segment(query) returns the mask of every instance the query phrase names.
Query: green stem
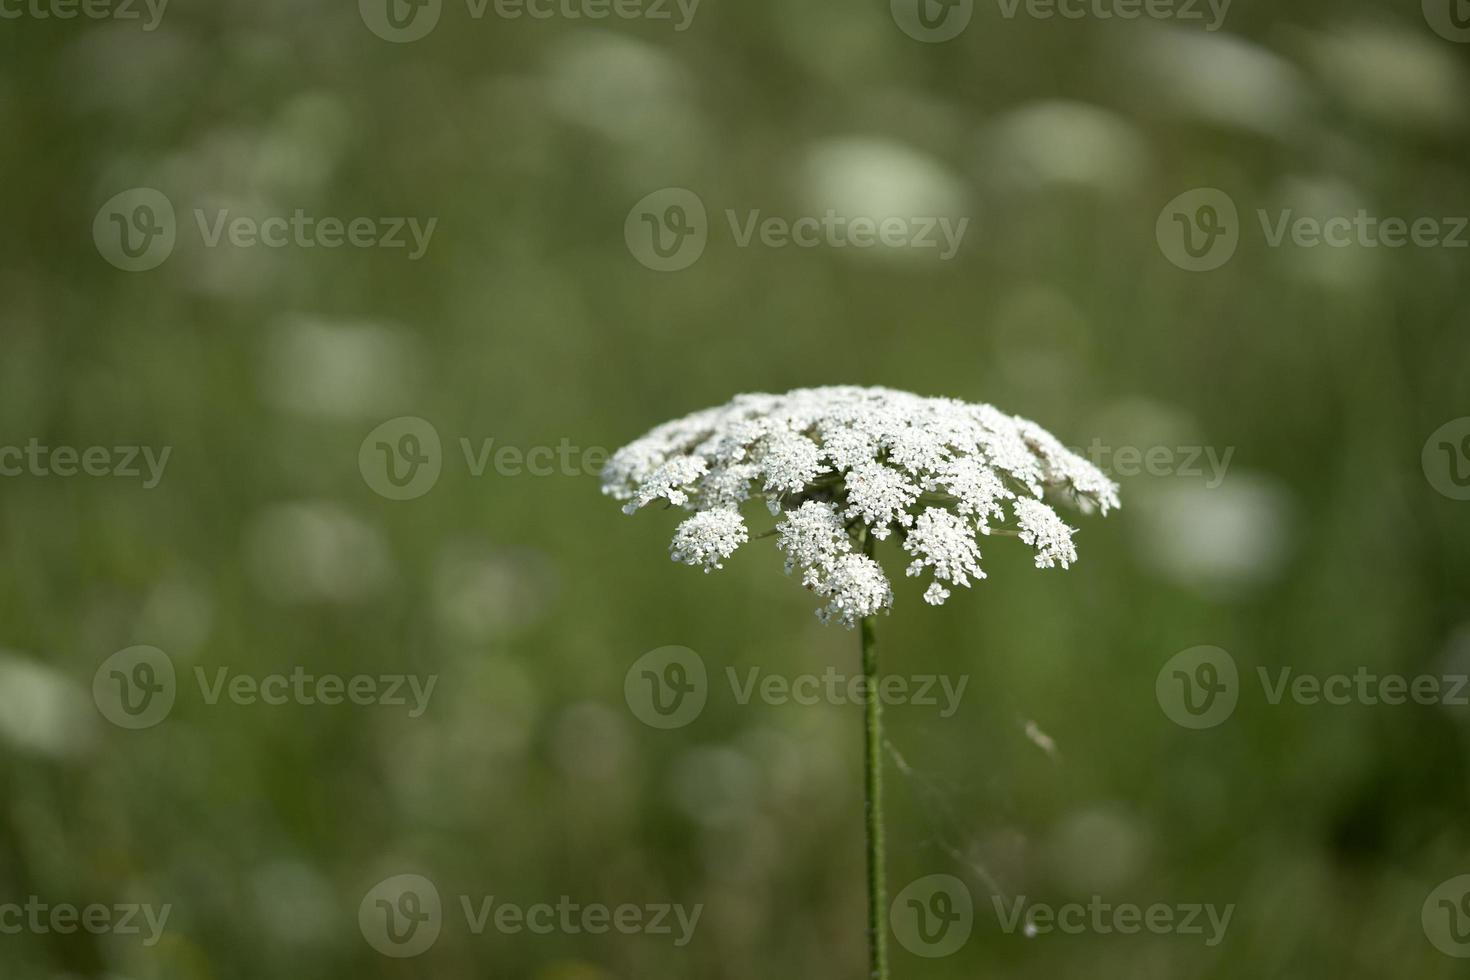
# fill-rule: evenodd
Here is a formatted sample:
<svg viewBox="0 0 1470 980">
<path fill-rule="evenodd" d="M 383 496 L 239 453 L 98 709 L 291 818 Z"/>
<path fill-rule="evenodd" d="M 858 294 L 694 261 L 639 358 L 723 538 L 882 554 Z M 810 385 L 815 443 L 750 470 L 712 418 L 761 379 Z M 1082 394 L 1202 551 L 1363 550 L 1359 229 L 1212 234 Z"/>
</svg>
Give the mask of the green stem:
<svg viewBox="0 0 1470 980">
<path fill-rule="evenodd" d="M 885 861 L 886 852 L 882 802 L 883 734 L 881 701 L 878 696 L 878 664 L 874 630 L 874 617 L 868 615 L 861 620 L 862 669 L 865 680 L 865 832 L 867 848 L 867 885 L 870 980 L 888 980 L 886 911 L 887 905 Z M 863 534 L 864 552 L 871 558 L 873 551 L 872 535 Z"/>
</svg>

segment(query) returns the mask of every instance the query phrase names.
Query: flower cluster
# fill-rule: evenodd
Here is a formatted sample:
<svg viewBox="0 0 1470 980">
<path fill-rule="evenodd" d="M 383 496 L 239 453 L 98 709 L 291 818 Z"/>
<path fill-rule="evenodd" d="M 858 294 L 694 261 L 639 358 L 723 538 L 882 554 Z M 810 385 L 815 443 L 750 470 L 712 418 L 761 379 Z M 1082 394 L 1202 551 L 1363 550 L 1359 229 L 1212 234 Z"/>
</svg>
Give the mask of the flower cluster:
<svg viewBox="0 0 1470 980">
<path fill-rule="evenodd" d="M 1036 424 L 986 405 L 919 396 L 885 388 L 830 387 L 797 390 L 783 395 L 753 394 L 664 424 L 615 453 L 603 473 L 603 491 L 623 501 L 628 514 L 658 500 L 694 511 L 676 530 L 670 552 L 675 560 L 713 570 L 750 538 L 740 507 L 758 497 L 779 520 L 774 530 L 789 573 L 800 569 L 803 584 L 828 602 L 818 615 L 849 626 L 892 605 L 892 587 L 871 553 L 871 544 L 897 531 L 911 560 L 908 575 L 932 574 L 924 599 L 937 606 L 950 597 L 950 588 L 984 578 L 978 536 L 1010 533 L 1034 548 L 1037 568 L 1068 567 L 1076 558 L 1072 529 L 1043 498 L 1048 490 L 1087 510 L 1118 507 L 1117 488 L 1104 474 Z"/>
</svg>

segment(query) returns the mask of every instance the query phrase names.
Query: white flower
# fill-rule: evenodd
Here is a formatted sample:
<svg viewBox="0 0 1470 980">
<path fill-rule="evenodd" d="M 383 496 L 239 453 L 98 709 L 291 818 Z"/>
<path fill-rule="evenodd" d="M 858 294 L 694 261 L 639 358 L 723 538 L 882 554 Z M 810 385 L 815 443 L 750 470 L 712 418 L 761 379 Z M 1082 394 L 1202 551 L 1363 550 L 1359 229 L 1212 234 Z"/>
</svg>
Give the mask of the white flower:
<svg viewBox="0 0 1470 980">
<path fill-rule="evenodd" d="M 757 461 L 765 476 L 764 490 L 780 493 L 798 493 L 823 472 L 820 449 L 816 443 L 802 435 L 783 429 L 770 433 L 759 442 L 756 452 Z"/>
<path fill-rule="evenodd" d="M 914 518 L 906 511 L 921 494 L 921 487 L 896 470 L 877 462 L 867 461 L 852 468 L 847 477 L 848 497 L 850 504 L 845 513 L 848 518 L 861 517 L 870 528 L 875 538 L 884 539 L 890 532 L 889 525 L 895 521 L 905 526 L 912 524 Z"/>
<path fill-rule="evenodd" d="M 814 587 L 817 594 L 831 598 L 826 607 L 817 612 L 824 624 L 836 620 L 850 629 L 862 618 L 887 610 L 891 606 L 893 597 L 890 585 L 881 568 L 875 560 L 863 554 L 847 553 L 837 559 L 830 572 Z"/>
<path fill-rule="evenodd" d="M 983 579 L 986 575 L 979 565 L 980 551 L 972 530 L 962 518 L 946 510 L 931 507 L 921 514 L 903 544 L 905 550 L 916 556 L 907 569 L 907 576 L 917 576 L 926 568 L 932 568 L 936 581 L 924 595 L 929 604 L 940 605 L 949 595 L 948 590 L 937 584 L 941 581 L 968 587 L 970 578 Z"/>
<path fill-rule="evenodd" d="M 1007 488 L 997 472 L 976 456 L 966 456 L 947 461 L 937 471 L 931 485 L 941 487 L 957 499 L 956 508 L 960 515 L 976 518 L 983 533 L 988 533 L 988 521 L 991 516 L 1004 521 L 1005 513 L 1000 501 L 1014 498 L 1015 494 Z"/>
<path fill-rule="evenodd" d="M 837 559 L 852 550 L 852 542 L 835 506 L 828 502 L 808 500 L 795 510 L 786 512 L 784 518 L 778 526 L 778 548 L 787 554 L 786 571 L 789 575 L 798 566 L 805 572 L 804 581 L 809 586 L 830 574 Z"/>
<path fill-rule="evenodd" d="M 732 509 L 713 509 L 700 512 L 682 522 L 676 530 L 671 547 L 672 559 L 691 565 L 704 565 L 706 572 L 723 567 L 722 562 L 749 538 L 744 520 L 738 512 Z"/>
<path fill-rule="evenodd" d="M 1004 530 L 1035 547 L 1037 567 L 1067 566 L 1076 558 L 1071 529 L 1040 499 L 1047 490 L 1104 514 L 1118 504 L 1116 487 L 1104 474 L 1036 424 L 986 405 L 919 396 L 886 388 L 832 387 L 796 390 L 784 395 L 750 394 L 659 426 L 614 454 L 603 473 L 603 489 L 632 512 L 659 499 L 696 512 L 677 529 L 671 551 L 676 560 L 713 569 L 750 537 L 737 508 L 752 497 L 765 497 L 789 573 L 799 568 L 805 585 L 829 601 L 819 615 L 848 625 L 891 606 L 892 592 L 880 566 L 864 550 L 897 528 L 912 559 L 908 574 L 934 573 L 924 599 L 937 605 L 950 596 L 948 587 L 984 578 L 976 536 Z"/>
<path fill-rule="evenodd" d="M 1045 482 L 1052 485 L 1064 485 L 1075 495 L 1095 501 L 1105 517 L 1110 508 L 1118 508 L 1117 487 L 1099 469 L 1065 448 L 1054 436 L 1032 421 L 1017 418 L 1017 423 L 1026 442 L 1041 458 L 1045 472 Z"/>
<path fill-rule="evenodd" d="M 1035 564 L 1036 568 L 1050 568 L 1059 562 L 1065 570 L 1077 557 L 1072 539 L 1075 530 L 1061 520 L 1054 510 L 1042 501 L 1032 498 L 1020 498 L 1015 501 L 1014 508 L 1020 530 L 1020 539 L 1036 549 Z"/>
<path fill-rule="evenodd" d="M 676 456 L 661 465 L 641 484 L 629 503 L 623 507 L 625 513 L 632 513 L 656 499 L 665 498 L 672 504 L 681 505 L 686 503 L 692 490 L 690 485 L 707 471 L 709 465 L 704 459 L 693 456 Z"/>
</svg>

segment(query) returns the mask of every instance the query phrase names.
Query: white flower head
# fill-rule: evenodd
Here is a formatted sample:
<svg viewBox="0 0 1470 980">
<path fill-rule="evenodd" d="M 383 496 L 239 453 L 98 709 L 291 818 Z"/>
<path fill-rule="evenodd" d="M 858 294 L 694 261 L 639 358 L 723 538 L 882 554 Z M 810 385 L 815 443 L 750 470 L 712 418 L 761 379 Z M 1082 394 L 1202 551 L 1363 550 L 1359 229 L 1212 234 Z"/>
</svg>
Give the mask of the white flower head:
<svg viewBox="0 0 1470 980">
<path fill-rule="evenodd" d="M 815 592 L 830 599 L 828 605 L 818 611 L 819 618 L 825 623 L 837 621 L 850 628 L 863 618 L 889 609 L 893 599 L 891 587 L 880 565 L 872 558 L 864 554 L 848 553 L 840 556 L 815 586 Z"/>
<path fill-rule="evenodd" d="M 1020 498 L 1015 503 L 1014 508 L 1019 526 L 1021 541 L 1036 548 L 1035 562 L 1036 568 L 1049 568 L 1059 563 L 1065 570 L 1078 557 L 1071 537 L 1076 531 L 1065 523 L 1050 506 L 1035 498 Z"/>
<path fill-rule="evenodd" d="M 748 540 L 748 532 L 743 518 L 737 510 L 718 508 L 698 512 L 678 525 L 671 546 L 671 558 L 689 565 L 703 565 L 706 572 L 723 567 L 722 561 Z"/>
<path fill-rule="evenodd" d="M 807 575 L 807 584 L 811 585 L 818 573 L 832 567 L 838 557 L 853 550 L 851 538 L 834 504 L 825 501 L 807 500 L 794 510 L 786 512 L 783 520 L 777 526 L 779 549 L 787 554 L 786 569 L 788 575 L 799 566 Z"/>
<path fill-rule="evenodd" d="M 893 595 L 887 578 L 871 554 L 873 543 L 897 531 L 911 559 L 908 575 L 933 574 L 923 598 L 938 605 L 950 596 L 949 587 L 985 578 L 977 536 L 994 533 L 1015 535 L 1034 548 L 1037 568 L 1067 567 L 1077 558 L 1071 529 L 1042 498 L 1048 491 L 1087 510 L 1118 507 L 1117 487 L 1106 475 L 1034 423 L 985 405 L 921 396 L 885 388 L 829 387 L 797 390 L 784 395 L 750 394 L 662 425 L 615 453 L 603 473 L 603 492 L 623 501 L 629 514 L 659 499 L 695 512 L 677 528 L 670 551 L 675 560 L 713 570 L 751 537 L 738 508 L 749 499 L 763 497 L 776 521 L 777 547 L 786 554 L 786 572 L 801 571 L 803 585 L 829 601 L 818 616 L 847 625 L 891 607 Z"/>
<path fill-rule="evenodd" d="M 975 529 L 963 518 L 947 510 L 932 507 L 925 510 L 917 519 L 914 527 L 903 543 L 903 548 L 915 557 L 907 569 L 908 576 L 918 576 L 926 568 L 932 568 L 935 581 L 925 595 L 926 601 L 934 605 L 942 604 L 950 592 L 938 583 L 945 582 L 968 587 L 971 577 L 982 580 L 986 575 L 979 565 L 980 551 L 975 535 Z"/>
</svg>

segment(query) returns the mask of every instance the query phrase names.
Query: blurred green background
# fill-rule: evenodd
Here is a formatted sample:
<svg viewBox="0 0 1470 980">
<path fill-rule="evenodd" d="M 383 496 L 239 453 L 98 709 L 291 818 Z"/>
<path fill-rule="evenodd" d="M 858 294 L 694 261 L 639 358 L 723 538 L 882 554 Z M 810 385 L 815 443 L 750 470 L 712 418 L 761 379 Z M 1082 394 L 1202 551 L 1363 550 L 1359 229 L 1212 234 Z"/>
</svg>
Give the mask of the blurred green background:
<svg viewBox="0 0 1470 980">
<path fill-rule="evenodd" d="M 12 3 L 0 25 L 0 447 L 171 447 L 160 481 L 23 471 L 0 478 L 0 903 L 171 905 L 162 940 L 31 929 L 0 935 L 0 977 L 858 978 L 865 971 L 860 710 L 852 705 L 739 704 L 723 682 L 725 667 L 790 675 L 857 668 L 857 634 L 821 625 L 770 541 L 755 542 L 711 577 L 668 561 L 673 513 L 624 517 L 579 464 L 544 476 L 470 468 L 460 446 L 575 447 L 582 463 L 664 421 L 744 392 L 867 383 L 990 403 L 1037 420 L 1072 446 L 1169 450 L 1152 472 L 1121 473 L 1123 511 L 1078 519 L 1080 563 L 1069 572 L 1032 570 L 1024 546 L 999 539 L 986 549 L 990 578 L 935 610 L 884 552 L 899 598 L 878 631 L 885 670 L 969 679 L 959 711 L 890 707 L 890 886 L 950 873 L 974 894 L 974 933 L 954 955 L 926 960 L 894 944 L 896 977 L 1299 978 L 1464 975 L 1420 921 L 1428 895 L 1470 868 L 1466 707 L 1269 703 L 1256 672 L 1440 675 L 1470 672 L 1470 508 L 1433 433 L 1470 413 L 1465 248 L 1272 245 L 1257 215 L 1448 217 L 1470 214 L 1470 65 L 1447 4 L 1238 2 L 1215 31 L 1194 20 L 1008 16 L 999 2 L 925 9 L 948 40 L 916 38 L 911 4 L 702 0 L 690 18 L 509 17 L 446 0 L 426 37 L 391 41 L 372 2 L 172 0 L 159 21 L 45 17 Z M 1000 928 L 991 898 L 1236 906 L 1223 943 L 1186 935 L 1022 935 Z M 502 901 L 704 905 L 691 943 L 648 935 L 471 931 L 458 897 Z M 294 671 L 439 678 L 421 717 L 394 706 L 208 703 L 193 671 L 263 676 Z M 725 215 L 818 216 L 969 217 L 960 249 L 741 246 Z M 194 215 L 434 218 L 428 249 L 210 246 Z M 707 708 L 686 728 L 645 726 L 624 701 L 624 674 L 643 653 L 672 643 L 697 650 L 711 673 Z M 381 956 L 359 926 L 359 905 L 380 880 L 423 874 L 444 899 L 442 935 L 417 958 Z M 1242 678 L 1234 716 L 1202 731 L 1172 723 L 1154 689 L 1169 658 L 1200 644 L 1228 650 Z M 160 724 L 129 731 L 105 719 L 92 685 L 109 656 L 139 644 L 162 649 L 178 672 L 176 704 Z M 442 440 L 442 473 L 427 494 L 402 501 L 373 492 L 358 453 L 375 426 L 404 415 L 426 419 Z M 693 191 L 706 210 L 704 252 L 676 272 L 647 268 L 636 203 L 671 186 Z M 109 201 L 142 186 L 168 198 L 176 243 L 154 269 L 126 272 L 107 243 Z M 1234 203 L 1239 247 L 1206 272 L 1180 268 L 1169 202 L 1208 186 Z M 1185 457 L 1206 448 L 1230 461 L 1221 481 Z"/>
</svg>

